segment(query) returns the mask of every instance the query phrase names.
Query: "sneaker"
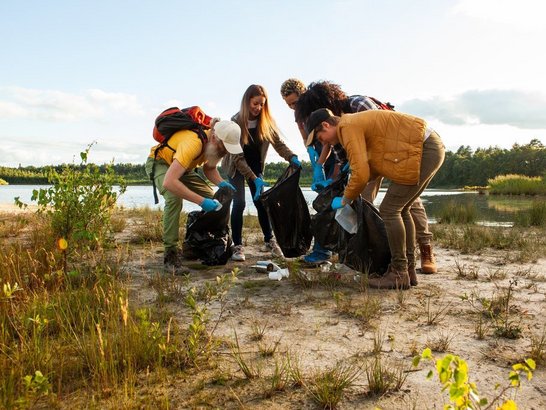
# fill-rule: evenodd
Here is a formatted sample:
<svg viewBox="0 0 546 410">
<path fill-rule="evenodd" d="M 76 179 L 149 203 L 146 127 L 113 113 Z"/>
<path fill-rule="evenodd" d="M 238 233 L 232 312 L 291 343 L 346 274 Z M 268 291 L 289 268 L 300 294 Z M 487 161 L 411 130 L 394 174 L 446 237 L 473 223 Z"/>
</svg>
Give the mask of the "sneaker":
<svg viewBox="0 0 546 410">
<path fill-rule="evenodd" d="M 283 257 L 283 255 L 282 251 L 277 243 L 276 239 L 275 238 L 271 238 L 268 242 L 265 242 L 264 252 L 270 252 L 274 255 L 276 256 Z"/>
<path fill-rule="evenodd" d="M 321 264 L 331 259 L 332 253 L 329 251 L 324 251 L 314 250 L 313 252 L 307 255 L 303 258 L 304 262 L 308 264 Z"/>
<path fill-rule="evenodd" d="M 244 249 L 242 245 L 235 245 L 237 246 L 233 246 L 232 250 L 233 252 L 231 258 L 231 260 L 236 261 L 245 261 L 246 257 L 245 259 Z"/>
</svg>

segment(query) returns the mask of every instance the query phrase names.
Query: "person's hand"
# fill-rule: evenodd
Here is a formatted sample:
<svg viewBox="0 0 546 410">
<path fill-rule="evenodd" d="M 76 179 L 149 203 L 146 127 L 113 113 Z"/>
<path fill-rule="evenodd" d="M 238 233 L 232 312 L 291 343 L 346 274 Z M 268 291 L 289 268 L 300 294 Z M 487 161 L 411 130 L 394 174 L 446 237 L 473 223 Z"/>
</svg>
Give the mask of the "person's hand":
<svg viewBox="0 0 546 410">
<path fill-rule="evenodd" d="M 350 167 L 349 162 L 345 162 L 347 163 L 341 168 L 341 172 L 350 172 Z"/>
<path fill-rule="evenodd" d="M 256 190 L 253 199 L 255 201 L 257 201 L 262 193 L 264 187 L 269 185 L 267 182 L 263 181 L 263 179 L 259 177 L 254 180 L 254 182 Z"/>
<path fill-rule="evenodd" d="M 310 161 L 312 166 L 314 167 L 316 163 L 319 158 L 319 155 L 313 146 L 310 146 L 306 148 L 309 155 Z"/>
<path fill-rule="evenodd" d="M 344 206 L 343 201 L 343 197 L 334 197 L 331 203 L 331 206 L 332 210 L 336 210 L 341 208 Z"/>
<path fill-rule="evenodd" d="M 290 158 L 290 163 L 294 165 L 299 168 L 301 168 L 301 163 L 296 155 L 295 155 Z"/>
<path fill-rule="evenodd" d="M 236 192 L 236 188 L 230 183 L 224 180 L 218 184 L 218 186 L 219 188 L 226 187 L 232 190 L 232 191 Z"/>
<path fill-rule="evenodd" d="M 323 190 L 331 184 L 333 180 L 332 179 L 328 179 L 326 180 L 320 181 L 312 184 L 311 189 L 316 192 L 319 192 Z"/>
<path fill-rule="evenodd" d="M 315 163 L 313 166 L 313 184 L 324 181 L 326 179 L 323 166 L 321 164 Z"/>
<path fill-rule="evenodd" d="M 214 199 L 205 198 L 201 203 L 200 205 L 203 210 L 203 211 L 208 212 L 215 211 L 221 209 L 222 205 L 218 200 Z"/>
</svg>

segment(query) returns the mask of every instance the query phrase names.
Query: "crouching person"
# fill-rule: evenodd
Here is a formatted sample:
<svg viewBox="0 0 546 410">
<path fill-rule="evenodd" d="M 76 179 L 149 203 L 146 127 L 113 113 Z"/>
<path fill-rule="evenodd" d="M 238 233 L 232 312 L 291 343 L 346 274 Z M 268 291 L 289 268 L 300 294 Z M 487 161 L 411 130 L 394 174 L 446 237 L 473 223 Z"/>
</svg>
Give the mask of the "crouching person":
<svg viewBox="0 0 546 410">
<path fill-rule="evenodd" d="M 211 199 L 214 193 L 209 184 L 195 171 L 196 167 L 202 166 L 206 178 L 219 187 L 226 186 L 234 190 L 236 189 L 221 177 L 217 169 L 217 164 L 227 153 L 236 154 L 243 153 L 240 144 L 240 127 L 233 121 L 213 121 L 210 130 L 205 131 L 207 138 L 202 140 L 193 130 L 182 130 L 174 133 L 165 146 L 160 147 L 156 157 L 154 156 L 157 146 L 153 147 L 146 163 L 146 171 L 149 176 L 153 175 L 155 184 L 165 201 L 163 216 L 163 226 L 164 264 L 167 269 L 177 269 L 181 267 L 181 255 L 178 247 L 180 214 L 182 210 L 184 199 L 199 205 L 206 212 L 214 212 L 220 204 L 215 200 Z"/>
<path fill-rule="evenodd" d="M 340 142 L 347 154 L 352 174 L 343 196 L 334 198 L 331 205 L 333 209 L 338 209 L 351 202 L 359 196 L 369 180 L 379 177 L 389 178 L 391 182 L 380 207 L 380 213 L 385 223 L 391 254 L 391 264 L 383 277 L 369 279 L 369 286 L 375 288 L 395 288 L 408 289 L 410 285 L 410 274 L 416 283 L 415 268 L 415 226 L 409 210 L 413 203 L 427 186 L 444 161 L 445 150 L 444 145 L 436 132 L 429 128 L 424 120 L 410 115 L 392 111 L 374 110 L 336 116 L 328 109 L 323 108 L 313 112 L 306 123 L 307 145 L 312 144 L 315 138 L 323 144 L 335 145 Z"/>
</svg>

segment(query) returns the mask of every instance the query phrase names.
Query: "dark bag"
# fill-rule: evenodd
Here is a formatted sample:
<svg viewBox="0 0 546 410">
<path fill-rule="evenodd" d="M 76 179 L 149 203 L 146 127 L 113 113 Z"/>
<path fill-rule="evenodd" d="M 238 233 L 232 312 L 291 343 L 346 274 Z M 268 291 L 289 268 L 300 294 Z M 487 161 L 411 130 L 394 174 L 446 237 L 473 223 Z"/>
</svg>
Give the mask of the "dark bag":
<svg viewBox="0 0 546 410">
<path fill-rule="evenodd" d="M 331 209 L 331 203 L 334 197 L 342 196 L 348 180 L 348 173 L 339 173 L 339 177 L 318 194 L 312 204 L 317 213 L 312 216 L 312 232 L 319 245 L 328 250 L 337 252 L 339 245 L 339 237 L 342 233 L 343 229 L 335 219 L 335 215 L 336 211 Z"/>
<path fill-rule="evenodd" d="M 301 171 L 300 167 L 289 166 L 273 186 L 262 194 L 260 198 L 268 214 L 277 242 L 285 257 L 291 258 L 300 256 L 306 253 L 310 246 L 312 238 L 311 226 L 311 220 L 307 203 L 299 186 L 299 182 Z"/>
<path fill-rule="evenodd" d="M 230 218 L 230 209 L 233 196 L 233 191 L 227 187 L 219 188 L 214 196 L 222 205 L 221 210 L 212 212 L 194 211 L 189 213 L 186 225 L 186 233 L 183 245 L 183 255 L 192 259 L 200 259 L 203 264 L 211 266 L 218 265 L 225 265 L 233 253 L 231 249 L 232 242 L 228 225 Z"/>
<path fill-rule="evenodd" d="M 350 234 L 341 227 L 341 234 L 339 237 L 339 261 L 352 269 L 365 273 L 372 273 L 383 274 L 387 269 L 391 259 L 390 250 L 384 222 L 375 206 L 369 202 L 359 197 L 351 205 L 357 214 L 358 222 L 358 231 L 354 234 Z"/>
<path fill-rule="evenodd" d="M 207 115 L 197 106 L 194 106 L 181 109 L 177 107 L 172 107 L 165 110 L 156 118 L 153 131 L 153 138 L 160 143 L 154 151 L 154 161 L 160 150 L 166 147 L 174 152 L 175 150 L 168 143 L 173 134 L 182 130 L 189 130 L 194 131 L 203 144 L 203 150 L 208 137 L 203 130 L 210 128 L 211 121 L 211 117 Z M 159 203 L 159 199 L 157 193 L 155 183 L 155 162 L 150 175 L 152 182 L 155 205 Z"/>
</svg>

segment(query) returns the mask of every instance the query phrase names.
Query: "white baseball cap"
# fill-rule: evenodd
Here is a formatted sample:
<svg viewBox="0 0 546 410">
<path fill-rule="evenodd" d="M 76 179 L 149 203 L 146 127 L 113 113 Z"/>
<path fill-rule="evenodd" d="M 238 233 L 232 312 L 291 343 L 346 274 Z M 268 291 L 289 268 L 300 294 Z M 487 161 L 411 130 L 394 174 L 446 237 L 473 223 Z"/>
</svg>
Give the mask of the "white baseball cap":
<svg viewBox="0 0 546 410">
<path fill-rule="evenodd" d="M 214 131 L 216 135 L 223 143 L 227 151 L 231 154 L 239 154 L 243 152 L 243 150 L 240 144 L 240 140 L 241 130 L 238 124 L 232 121 L 222 120 L 224 121 L 218 121 L 214 126 Z"/>
</svg>

